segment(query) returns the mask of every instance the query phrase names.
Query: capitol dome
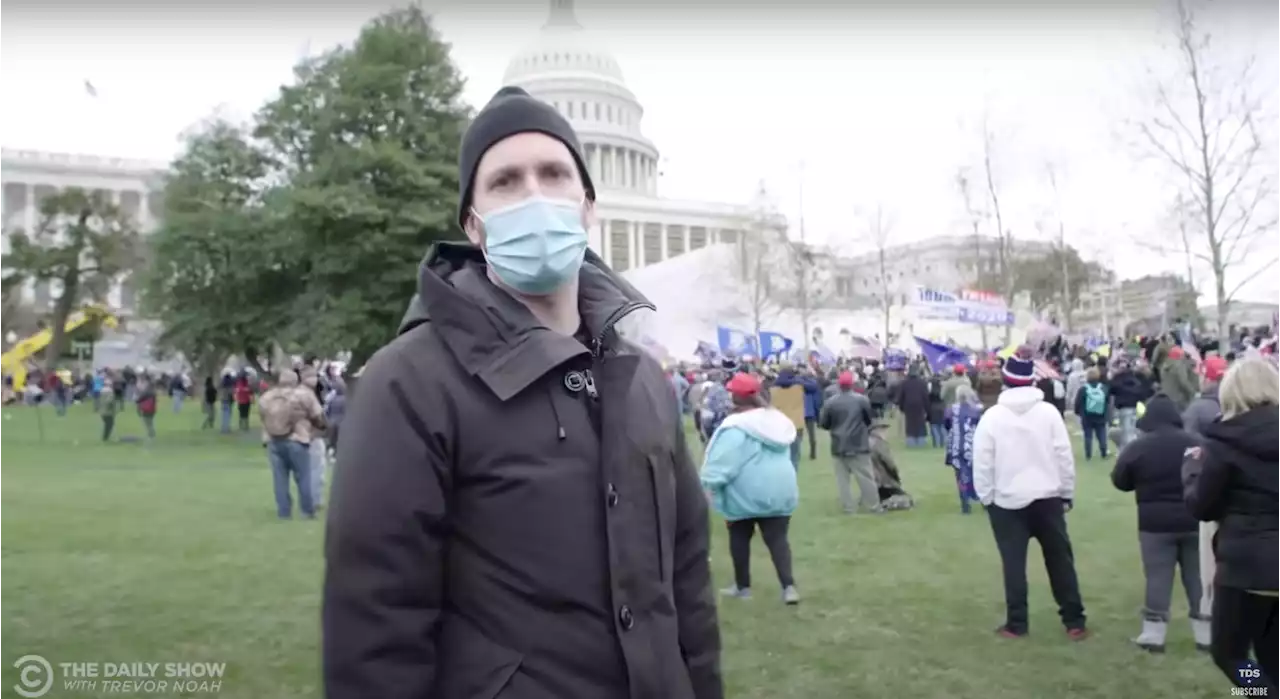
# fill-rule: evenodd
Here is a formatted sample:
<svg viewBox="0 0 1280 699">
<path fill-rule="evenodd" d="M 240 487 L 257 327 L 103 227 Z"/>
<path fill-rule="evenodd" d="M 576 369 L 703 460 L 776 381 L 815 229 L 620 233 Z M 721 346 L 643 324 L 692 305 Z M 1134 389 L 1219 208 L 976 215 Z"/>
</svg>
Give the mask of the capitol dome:
<svg viewBox="0 0 1280 699">
<path fill-rule="evenodd" d="M 577 21 L 572 0 L 551 0 L 550 16 L 535 41 L 515 55 L 509 63 L 503 78 L 503 85 L 521 87 L 535 97 L 552 105 L 570 121 L 581 141 L 596 189 L 623 191 L 646 196 L 656 196 L 658 150 L 641 132 L 642 106 L 626 85 L 620 65 Z"/>
</svg>

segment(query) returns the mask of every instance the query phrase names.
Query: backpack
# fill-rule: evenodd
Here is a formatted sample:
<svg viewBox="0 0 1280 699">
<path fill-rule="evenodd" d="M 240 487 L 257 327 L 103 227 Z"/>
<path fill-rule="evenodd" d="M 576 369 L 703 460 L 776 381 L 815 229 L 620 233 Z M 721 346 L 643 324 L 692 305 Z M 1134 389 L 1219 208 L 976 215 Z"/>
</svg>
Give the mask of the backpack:
<svg viewBox="0 0 1280 699">
<path fill-rule="evenodd" d="M 1084 406 L 1086 414 L 1098 416 L 1106 414 L 1107 397 L 1106 391 L 1101 384 L 1086 384 L 1083 390 L 1085 391 L 1085 402 Z"/>
<path fill-rule="evenodd" d="M 291 390 L 277 388 L 268 391 L 261 397 L 259 409 L 265 432 L 272 437 L 287 437 L 292 434 L 302 411 Z"/>
</svg>

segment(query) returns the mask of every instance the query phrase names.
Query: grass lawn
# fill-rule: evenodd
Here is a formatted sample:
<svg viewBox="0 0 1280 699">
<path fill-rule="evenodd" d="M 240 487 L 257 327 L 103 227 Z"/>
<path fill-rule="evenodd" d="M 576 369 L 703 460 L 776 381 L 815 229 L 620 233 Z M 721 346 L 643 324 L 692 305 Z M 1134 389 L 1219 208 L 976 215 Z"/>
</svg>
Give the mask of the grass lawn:
<svg viewBox="0 0 1280 699">
<path fill-rule="evenodd" d="M 62 419 L 43 411 L 43 442 L 32 408 L 5 409 L 0 429 L 3 448 L 3 673 L 0 696 L 15 696 L 15 659 L 38 653 L 53 662 L 226 662 L 219 696 L 261 699 L 320 698 L 319 640 L 322 522 L 276 521 L 269 474 L 256 434 L 228 436 L 200 432 L 198 405 L 174 416 L 162 403 L 156 444 L 100 444 L 97 419 L 82 405 Z M 1092 638 L 1080 644 L 1065 640 L 1034 543 L 1030 565 L 1032 637 L 1021 641 L 1000 640 L 992 633 L 1004 614 L 999 562 L 984 514 L 960 515 L 949 470 L 937 450 L 908 451 L 898 446 L 905 486 L 918 500 L 917 510 L 877 517 L 839 515 L 828 458 L 801 464 L 803 500 L 791 533 L 796 578 L 805 600 L 798 608 L 783 607 L 762 541 L 753 550 L 755 599 L 720 601 L 727 696 L 736 699 L 911 697 L 1051 699 L 1055 697 L 1222 697 L 1230 690 L 1208 658 L 1195 653 L 1180 590 L 1176 591 L 1168 654 L 1154 657 L 1131 648 L 1143 589 L 1132 499 L 1110 488 L 1107 464 L 1079 462 L 1076 507 L 1069 520 Z M 715 521 L 713 561 L 717 587 L 732 582 L 724 526 Z M 141 436 L 141 424 L 128 412 L 119 418 L 117 433 Z M 65 691 L 59 680 L 48 697 L 109 696 L 103 692 Z"/>
</svg>

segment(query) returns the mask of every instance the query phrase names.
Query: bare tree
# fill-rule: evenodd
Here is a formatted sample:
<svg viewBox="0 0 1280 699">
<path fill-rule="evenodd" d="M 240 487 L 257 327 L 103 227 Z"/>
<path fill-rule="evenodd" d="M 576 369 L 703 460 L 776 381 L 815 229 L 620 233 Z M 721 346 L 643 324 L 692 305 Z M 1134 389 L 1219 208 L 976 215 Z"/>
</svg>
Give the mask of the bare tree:
<svg viewBox="0 0 1280 699">
<path fill-rule="evenodd" d="M 963 200 L 966 212 L 972 231 L 974 277 L 971 283 L 978 289 L 986 288 L 988 280 L 985 271 L 986 258 L 983 254 L 983 241 L 981 233 L 981 223 L 987 217 L 984 213 L 975 208 L 972 195 L 972 186 L 967 167 L 962 167 L 957 171 L 956 180 L 956 186 Z M 989 347 L 986 324 L 981 324 L 980 328 L 982 347 Z"/>
<path fill-rule="evenodd" d="M 1135 126 L 1145 153 L 1164 163 L 1181 183 L 1179 198 L 1189 211 L 1182 237 L 1184 256 L 1205 262 L 1212 272 L 1219 338 L 1227 335 L 1230 305 L 1241 288 L 1276 264 L 1274 255 L 1257 260 L 1256 249 L 1276 227 L 1274 180 L 1269 171 L 1275 160 L 1267 157 L 1259 128 L 1271 121 L 1261 98 L 1253 91 L 1254 57 L 1232 67 L 1211 65 L 1209 33 L 1197 26 L 1196 18 L 1184 0 L 1178 0 L 1175 38 L 1180 67 L 1173 78 L 1155 83 L 1155 113 Z M 1256 267 L 1228 288 L 1227 277 L 1245 264 Z"/>
<path fill-rule="evenodd" d="M 865 228 L 862 237 L 864 243 L 873 247 L 876 253 L 876 258 L 878 291 L 877 295 L 883 318 L 883 334 L 881 338 L 881 347 L 888 347 L 892 317 L 892 296 L 889 283 L 889 265 L 893 255 L 888 249 L 896 219 L 891 213 L 886 211 L 883 205 L 878 203 L 873 210 L 863 214 Z"/>
<path fill-rule="evenodd" d="M 993 155 L 995 138 L 990 126 L 989 118 L 984 114 L 982 125 L 982 145 L 983 167 L 986 189 L 996 229 L 996 280 L 998 284 L 998 290 L 1007 303 L 1012 303 L 1014 276 L 1012 272 L 1013 244 L 1011 231 L 1004 227 L 999 191 L 996 181 Z M 1004 342 L 1007 346 L 1012 340 L 1013 326 L 1006 325 Z"/>
<path fill-rule="evenodd" d="M 1061 275 L 1060 320 L 1064 331 L 1069 331 L 1071 324 L 1071 315 L 1075 304 L 1071 292 L 1071 274 L 1062 205 L 1058 181 L 1057 165 L 1051 160 L 1047 160 L 1045 164 L 1046 175 L 1052 193 L 1054 214 L 1057 221 L 1057 229 L 1053 244 L 1058 261 Z"/>
<path fill-rule="evenodd" d="M 811 349 L 812 319 L 815 311 L 830 301 L 834 293 L 830 266 L 826 263 L 829 258 L 822 250 L 798 241 L 786 240 L 780 241 L 785 245 L 787 268 L 786 282 L 790 288 L 782 289 L 782 300 L 787 308 L 794 309 L 801 322 L 804 339 L 800 346 L 807 352 Z"/>
<path fill-rule="evenodd" d="M 740 300 L 739 311 L 744 310 L 754 335 L 758 338 L 766 323 L 770 322 L 786 305 L 781 302 L 780 285 L 788 279 L 785 255 L 779 256 L 778 243 L 787 241 L 785 232 L 778 229 L 776 219 L 770 206 L 766 186 L 761 181 L 751 210 L 735 250 L 734 274 Z"/>
</svg>

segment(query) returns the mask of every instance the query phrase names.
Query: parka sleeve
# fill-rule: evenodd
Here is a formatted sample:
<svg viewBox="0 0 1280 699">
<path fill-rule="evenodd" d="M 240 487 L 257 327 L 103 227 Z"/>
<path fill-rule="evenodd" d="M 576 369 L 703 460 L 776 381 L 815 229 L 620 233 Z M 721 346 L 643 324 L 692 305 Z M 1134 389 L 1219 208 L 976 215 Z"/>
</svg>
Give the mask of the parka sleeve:
<svg viewBox="0 0 1280 699">
<path fill-rule="evenodd" d="M 451 482 L 450 461 L 440 436 L 428 424 L 435 416 L 419 414 L 408 397 L 421 392 L 404 384 L 414 374 L 400 366 L 396 356 L 384 350 L 370 361 L 356 387 L 343 426 L 326 533 L 322 621 L 323 680 L 327 699 L 421 699 L 432 695 L 438 656 L 433 638 L 441 613 L 443 582 L 443 525 Z"/>
<path fill-rule="evenodd" d="M 677 433 L 675 460 L 677 491 L 677 523 L 674 556 L 673 592 L 678 621 L 679 643 L 696 699 L 723 699 L 723 689 L 720 662 L 721 646 L 709 564 L 709 526 L 707 502 L 681 426 Z"/>
</svg>

